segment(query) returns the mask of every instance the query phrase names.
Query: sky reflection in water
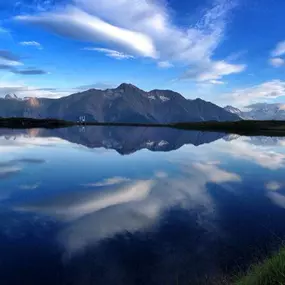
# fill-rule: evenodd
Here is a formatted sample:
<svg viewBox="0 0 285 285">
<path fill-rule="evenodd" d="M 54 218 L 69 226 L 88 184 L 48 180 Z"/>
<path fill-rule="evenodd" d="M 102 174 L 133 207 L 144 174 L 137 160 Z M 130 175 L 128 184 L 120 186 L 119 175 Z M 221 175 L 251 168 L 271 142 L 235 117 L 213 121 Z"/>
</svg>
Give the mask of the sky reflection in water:
<svg viewBox="0 0 285 285">
<path fill-rule="evenodd" d="M 1 284 L 104 284 L 176 284 L 178 279 L 180 284 L 198 284 L 205 281 L 205 276 L 214 277 L 231 273 L 238 268 L 246 268 L 253 260 L 279 245 L 285 234 L 284 220 L 285 214 L 285 179 L 283 174 L 285 165 L 285 139 L 260 137 L 250 138 L 212 133 L 189 132 L 164 129 L 91 127 L 86 129 L 36 130 L 18 131 L 0 130 L 0 242 Z"/>
</svg>

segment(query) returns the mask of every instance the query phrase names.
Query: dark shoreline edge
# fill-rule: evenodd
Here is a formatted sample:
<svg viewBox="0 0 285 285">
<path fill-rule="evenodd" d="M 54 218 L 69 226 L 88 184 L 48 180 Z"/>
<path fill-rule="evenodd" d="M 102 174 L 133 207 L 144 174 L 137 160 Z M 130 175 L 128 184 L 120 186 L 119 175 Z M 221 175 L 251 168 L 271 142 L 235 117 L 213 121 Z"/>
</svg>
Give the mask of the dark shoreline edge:
<svg viewBox="0 0 285 285">
<path fill-rule="evenodd" d="M 43 119 L 21 118 L 0 118 L 0 128 L 22 129 L 37 128 L 49 128 L 47 129 L 62 128 L 76 126 L 109 126 L 140 127 L 154 127 L 173 128 L 185 130 L 194 130 L 212 132 L 218 132 L 242 135 L 265 136 L 285 136 L 285 121 L 266 121 L 244 120 L 229 122 L 208 121 L 202 122 L 189 122 L 165 124 L 153 123 L 117 123 L 83 122 L 76 122 L 53 119 Z"/>
</svg>

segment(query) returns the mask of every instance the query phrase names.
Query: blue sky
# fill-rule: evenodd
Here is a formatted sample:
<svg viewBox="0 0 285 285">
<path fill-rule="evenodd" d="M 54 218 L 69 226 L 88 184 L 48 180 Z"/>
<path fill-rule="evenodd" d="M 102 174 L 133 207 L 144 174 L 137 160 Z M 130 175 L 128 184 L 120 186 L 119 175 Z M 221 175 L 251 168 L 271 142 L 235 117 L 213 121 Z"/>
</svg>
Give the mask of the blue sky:
<svg viewBox="0 0 285 285">
<path fill-rule="evenodd" d="M 27 0 L 0 1 L 0 97 L 11 91 L 21 97 L 31 96 L 56 98 L 93 87 L 105 89 L 116 86 L 123 82 L 129 82 L 145 90 L 158 89 L 171 89 L 179 92 L 187 98 L 201 98 L 222 105 L 244 106 L 256 102 L 285 102 L 285 45 L 284 18 L 285 4 L 284 0 L 194 0 L 188 1 L 174 0 Z"/>
</svg>

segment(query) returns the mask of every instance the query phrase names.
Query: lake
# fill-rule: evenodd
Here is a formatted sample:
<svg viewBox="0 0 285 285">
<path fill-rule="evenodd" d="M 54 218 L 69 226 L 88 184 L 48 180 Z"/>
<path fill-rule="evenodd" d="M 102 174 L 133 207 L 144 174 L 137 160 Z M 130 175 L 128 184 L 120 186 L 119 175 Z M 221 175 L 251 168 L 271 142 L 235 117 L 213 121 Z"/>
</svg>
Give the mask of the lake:
<svg viewBox="0 0 285 285">
<path fill-rule="evenodd" d="M 22 130 L 0 129 L 0 285 L 63 284 L 129 285 L 138 284 L 209 284 L 213 281 L 246 270 L 248 266 L 280 246 L 285 235 L 285 138 L 253 137 L 154 128 L 114 127 L 76 127 L 67 129 L 46 130 L 42 129 Z"/>
</svg>

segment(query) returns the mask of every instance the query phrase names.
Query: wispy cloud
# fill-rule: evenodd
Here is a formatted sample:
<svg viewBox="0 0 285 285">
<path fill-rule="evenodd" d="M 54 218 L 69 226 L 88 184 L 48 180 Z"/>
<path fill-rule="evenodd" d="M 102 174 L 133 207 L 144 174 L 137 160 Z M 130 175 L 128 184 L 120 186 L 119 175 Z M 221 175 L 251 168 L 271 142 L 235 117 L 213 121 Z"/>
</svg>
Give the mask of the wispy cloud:
<svg viewBox="0 0 285 285">
<path fill-rule="evenodd" d="M 213 210 L 214 202 L 209 194 L 206 186 L 208 182 L 220 184 L 239 183 L 241 180 L 237 174 L 226 171 L 222 169 L 219 163 L 213 164 L 195 163 L 184 161 L 178 164 L 181 168 L 181 175 L 171 178 L 165 173 L 161 175 L 154 174 L 151 180 L 135 180 L 129 179 L 125 182 L 117 184 L 112 184 L 110 188 L 98 189 L 95 191 L 78 191 L 75 193 L 64 193 L 60 195 L 56 195 L 51 198 L 40 201 L 34 201 L 18 208 L 18 210 L 23 211 L 48 214 L 60 220 L 68 220 L 70 222 L 60 234 L 59 240 L 63 242 L 69 252 L 72 253 L 104 238 L 113 236 L 117 233 L 123 231 L 134 232 L 150 225 L 157 221 L 165 210 L 168 210 L 177 205 L 192 210 L 199 208 L 199 213 L 203 212 L 199 220 L 200 223 L 211 211 L 211 218 L 214 215 Z M 116 181 L 117 179 L 111 177 L 105 181 Z M 92 227 L 92 224 L 99 224 L 102 226 L 96 228 Z"/>
<path fill-rule="evenodd" d="M 84 184 L 83 186 L 88 187 L 96 187 L 105 186 L 109 186 L 117 184 L 119 184 L 130 181 L 130 179 L 123 177 L 113 177 L 104 180 L 100 182 Z"/>
<path fill-rule="evenodd" d="M 0 180 L 8 178 L 21 172 L 22 169 L 20 167 L 16 166 L 0 166 Z"/>
<path fill-rule="evenodd" d="M 19 188 L 25 190 L 33 190 L 37 189 L 40 185 L 40 183 L 36 183 L 34 184 L 28 184 L 20 185 Z"/>
<path fill-rule="evenodd" d="M 226 83 L 220 80 L 210 80 L 210 83 L 216 85 L 222 85 Z"/>
<path fill-rule="evenodd" d="M 280 67 L 284 65 L 285 65 L 285 63 L 284 59 L 278 57 L 276 58 L 270 58 L 269 61 L 270 65 L 272 65 L 274 67 Z"/>
<path fill-rule="evenodd" d="M 151 190 L 154 182 L 150 180 L 141 180 L 137 181 L 132 181 L 126 184 L 115 186 L 117 191 L 106 190 L 102 191 L 96 191 L 85 193 L 84 197 L 81 195 L 82 199 L 78 199 L 78 193 L 70 193 L 70 199 L 68 207 L 64 207 L 63 205 L 66 198 L 66 194 L 58 195 L 58 201 L 50 208 L 50 201 L 47 200 L 41 209 L 36 206 L 31 206 L 31 208 L 25 210 L 38 211 L 48 214 L 57 216 L 59 218 L 70 220 L 77 219 L 81 217 L 106 208 L 130 202 L 135 201 L 139 201 L 145 199 Z"/>
<path fill-rule="evenodd" d="M 96 82 L 98 83 L 84 85 L 78 86 L 72 89 L 79 91 L 83 91 L 82 90 L 84 91 L 88 89 L 100 89 L 104 90 L 109 88 L 113 88 L 118 85 L 115 84 L 110 82 Z"/>
<path fill-rule="evenodd" d="M 42 159 L 32 158 L 21 158 L 13 160 L 12 161 L 12 162 L 17 163 L 33 164 L 41 164 L 46 163 L 46 160 Z"/>
<path fill-rule="evenodd" d="M 30 46 L 35 47 L 41 50 L 42 49 L 43 49 L 42 45 L 38 42 L 34 41 L 23 41 L 19 43 L 20 45 L 25 46 Z"/>
<path fill-rule="evenodd" d="M 159 61 L 157 64 L 159 68 L 162 68 L 167 69 L 173 67 L 174 65 L 168 61 Z"/>
<path fill-rule="evenodd" d="M 282 188 L 283 185 L 279 182 L 275 181 L 272 181 L 268 182 L 265 186 L 266 189 L 272 191 L 276 191 Z"/>
<path fill-rule="evenodd" d="M 271 51 L 269 60 L 269 64 L 273 66 L 274 67 L 280 67 L 285 65 L 285 62 L 283 58 L 281 58 L 285 53 L 285 41 L 281 41 L 283 42 L 279 42 L 276 46 L 275 49 Z"/>
<path fill-rule="evenodd" d="M 0 70 L 6 70 L 10 72 L 15 74 L 26 75 L 42 75 L 47 74 L 49 73 L 41 69 L 36 68 L 32 68 L 24 69 L 25 70 L 18 69 L 18 67 L 24 65 L 21 61 L 21 58 L 15 54 L 7 50 L 0 50 Z"/>
<path fill-rule="evenodd" d="M 104 21 L 99 18 L 74 7 L 70 7 L 62 12 L 46 13 L 35 16 L 18 16 L 16 19 L 23 22 L 28 22 L 40 25 L 52 30 L 52 31 L 61 35 L 83 40 L 89 42 L 94 42 L 103 41 L 101 42 L 111 41 L 116 45 L 124 47 L 128 50 L 141 55 L 151 57 L 155 57 L 156 52 L 154 49 L 151 39 L 147 36 L 141 33 L 133 31 L 112 25 Z"/>
<path fill-rule="evenodd" d="M 128 59 L 133 59 L 134 57 L 134 56 L 120 52 L 115 50 L 104 48 L 99 48 L 87 47 L 83 49 L 89 51 L 94 51 L 106 54 L 106 56 L 117 59 L 117 60 Z"/>
<path fill-rule="evenodd" d="M 282 208 L 285 208 L 285 196 L 280 193 L 272 191 L 269 191 L 267 195 L 272 202 L 278 206 Z"/>
<path fill-rule="evenodd" d="M 282 42 L 279 42 L 275 48 L 271 53 L 272 58 L 273 57 L 277 57 L 281 56 L 285 54 L 285 41 L 280 41 Z"/>
<path fill-rule="evenodd" d="M 260 100 L 264 101 L 268 101 L 276 98 L 285 96 L 285 82 L 280 80 L 274 80 L 266 82 L 261 84 L 252 86 L 247 88 L 234 90 L 233 92 L 223 95 L 224 100 L 232 102 L 232 104 L 239 106 L 245 106 L 251 103 L 261 102 Z"/>
<path fill-rule="evenodd" d="M 0 179 L 5 179 L 10 177 L 21 172 L 22 170 L 22 164 L 42 163 L 46 162 L 43 160 L 24 158 L 24 159 L 20 159 L 12 160 L 0 163 Z"/>
<path fill-rule="evenodd" d="M 9 66 L 13 67 L 14 66 L 18 66 L 22 65 L 21 58 L 15 54 L 7 50 L 0 50 L 0 64 L 3 66 Z"/>
<path fill-rule="evenodd" d="M 199 82 L 209 82 L 213 83 L 214 82 L 216 83 L 225 76 L 228 75 L 232 74 L 239 73 L 245 70 L 246 66 L 247 65 L 241 64 L 231 64 L 224 61 L 221 61 L 211 62 L 210 61 L 203 64 L 196 66 L 191 67 L 183 76 L 182 78 L 190 78 L 194 79 Z"/>
<path fill-rule="evenodd" d="M 216 61 L 212 60 L 213 53 L 223 39 L 229 15 L 235 5 L 234 1 L 223 0 L 215 1 L 213 6 L 209 8 L 196 24 L 191 25 L 186 29 L 173 24 L 168 7 L 161 2 L 124 0 L 126 1 L 100 0 L 95 1 L 88 0 L 73 0 L 73 5 L 49 12 L 33 15 L 17 16 L 16 20 L 41 26 L 57 34 L 87 42 L 101 43 L 113 48 L 100 51 L 118 59 L 126 58 L 125 55 L 147 57 L 157 60 L 159 67 L 170 67 L 169 62 L 173 64 L 188 65 L 197 72 L 187 72 L 184 78 L 194 79 L 199 81 L 216 80 L 231 74 L 241 72 L 245 69 L 245 65 L 237 65 L 223 61 Z"/>
<path fill-rule="evenodd" d="M 207 181 L 216 183 L 231 182 L 241 182 L 241 178 L 239 175 L 220 169 L 219 165 L 208 163 L 194 163 L 193 166 L 196 169 L 200 171 L 206 175 L 207 177 Z"/>
<path fill-rule="evenodd" d="M 0 33 L 5 34 L 3 33 L 8 33 L 10 32 L 6 29 L 0 26 Z"/>
<path fill-rule="evenodd" d="M 15 69 L 11 69 L 11 72 L 15 74 L 26 75 L 44 75 L 49 73 L 45 71 L 40 69 L 31 69 L 21 70 Z"/>
<path fill-rule="evenodd" d="M 53 88 L 38 88 L 40 87 L 26 85 L 21 82 L 17 83 L 18 82 L 2 82 L 4 81 L 0 82 L 0 97 L 2 97 L 10 93 L 15 94 L 19 97 L 21 98 L 28 97 L 51 98 L 57 98 L 69 95 L 72 93 L 71 90 L 64 90 Z"/>
<path fill-rule="evenodd" d="M 244 160 L 250 161 L 266 169 L 275 170 L 280 169 L 285 167 L 285 154 L 283 153 L 272 150 L 272 148 L 266 148 L 262 146 L 253 145 L 244 139 L 237 139 L 239 140 L 228 141 L 226 147 L 219 149 L 226 153 L 230 154 L 234 157 Z"/>
<path fill-rule="evenodd" d="M 0 70 L 10 70 L 11 68 L 11 66 L 7 64 L 0 64 Z"/>
<path fill-rule="evenodd" d="M 86 90 L 95 88 L 96 89 L 100 89 L 104 90 L 110 88 L 114 88 L 118 85 L 110 82 L 100 82 L 92 84 L 77 86 L 73 88 L 64 88 L 46 87 L 42 87 L 32 86 L 25 84 L 22 81 L 16 82 L 9 81 L 5 82 L 3 80 L 0 84 L 0 98 L 10 93 L 15 94 L 21 98 L 27 97 L 50 98 L 58 98 L 66 96 L 73 94 L 77 92 L 81 92 Z M 6 68 L 10 70 L 10 66 Z M 1 70 L 1 64 L 0 67 Z"/>
</svg>

